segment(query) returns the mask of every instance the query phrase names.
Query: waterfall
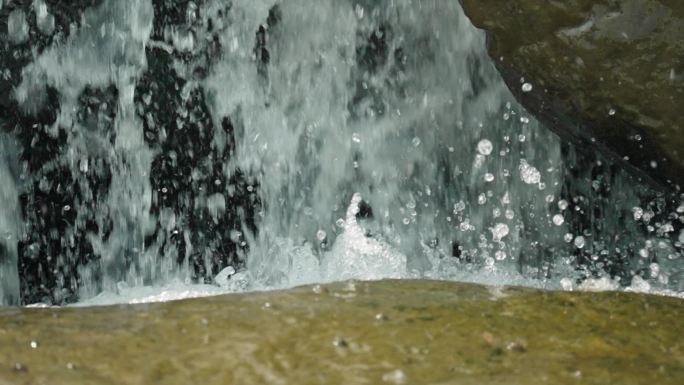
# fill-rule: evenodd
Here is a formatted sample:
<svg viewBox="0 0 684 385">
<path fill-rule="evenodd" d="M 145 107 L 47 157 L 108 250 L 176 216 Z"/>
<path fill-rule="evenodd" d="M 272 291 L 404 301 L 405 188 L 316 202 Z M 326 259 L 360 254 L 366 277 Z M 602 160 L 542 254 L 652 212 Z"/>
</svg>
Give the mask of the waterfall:
<svg viewBox="0 0 684 385">
<path fill-rule="evenodd" d="M 562 141 L 517 104 L 487 56 L 484 33 L 472 27 L 457 1 L 425 0 L 287 0 L 199 1 L 105 0 L 76 5 L 68 12 L 38 0 L 22 5 L 11 3 L 0 11 L 12 22 L 2 44 L 18 58 L 2 61 L 13 92 L 3 103 L 17 110 L 3 119 L 0 162 L 3 247 L 0 257 L 0 297 L 4 303 L 30 302 L 65 303 L 127 288 L 180 282 L 197 284 L 229 282 L 231 290 L 270 288 L 349 278 L 420 277 L 572 288 L 589 278 L 603 278 L 628 286 L 633 278 L 664 289 L 682 290 L 676 222 L 681 213 L 669 209 L 667 198 L 634 180 L 599 155 L 589 155 Z"/>
</svg>

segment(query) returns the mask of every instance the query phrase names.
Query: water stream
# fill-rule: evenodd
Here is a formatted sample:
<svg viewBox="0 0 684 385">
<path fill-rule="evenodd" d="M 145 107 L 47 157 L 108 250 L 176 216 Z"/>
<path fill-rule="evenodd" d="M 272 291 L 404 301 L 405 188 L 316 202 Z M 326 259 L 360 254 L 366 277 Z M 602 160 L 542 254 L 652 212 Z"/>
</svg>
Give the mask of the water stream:
<svg viewBox="0 0 684 385">
<path fill-rule="evenodd" d="M 0 121 L 0 231 L 3 235 L 0 259 L 0 303 L 99 303 L 161 300 L 231 291 L 257 290 L 344 279 L 429 278 L 526 285 L 555 289 L 628 289 L 676 294 L 684 291 L 679 228 L 684 210 L 675 200 L 645 186 L 602 157 L 564 143 L 517 104 L 487 56 L 484 33 L 472 27 L 456 1 L 426 0 L 294 0 L 196 1 L 118 0 L 84 1 L 69 8 L 44 0 L 5 2 L 0 11 L 8 21 L 7 34 L 2 36 L 4 87 L 12 90 L 0 100 L 6 109 Z"/>
</svg>

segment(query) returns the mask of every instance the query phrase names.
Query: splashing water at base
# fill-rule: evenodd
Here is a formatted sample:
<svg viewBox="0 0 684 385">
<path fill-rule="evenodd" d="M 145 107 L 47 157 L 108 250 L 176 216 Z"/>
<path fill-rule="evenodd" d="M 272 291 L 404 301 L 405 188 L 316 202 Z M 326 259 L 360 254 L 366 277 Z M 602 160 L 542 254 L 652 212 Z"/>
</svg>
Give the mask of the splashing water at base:
<svg viewBox="0 0 684 385">
<path fill-rule="evenodd" d="M 565 171 L 579 166 L 557 138 L 515 103 L 486 54 L 484 34 L 469 23 L 457 1 L 340 1 L 270 0 L 188 3 L 178 25 L 168 25 L 150 0 L 127 3 L 109 0 L 84 12 L 85 23 L 62 44 L 53 44 L 25 66 L 14 97 L 22 108 L 36 110 L 46 88 L 54 89 L 61 101 L 57 119 L 46 131 L 68 127 L 65 149 L 51 165 L 66 167 L 90 197 L 69 206 L 76 217 L 74 229 L 92 227 L 83 241 L 94 258 L 83 264 L 77 252 L 59 260 L 60 279 L 52 294 L 68 289 L 77 291 L 82 304 L 164 300 L 239 291 L 272 289 L 317 282 L 349 279 L 426 278 L 564 289 L 636 287 L 649 291 L 684 291 L 684 279 L 678 265 L 679 247 L 662 228 L 645 231 L 639 226 L 655 226 L 653 216 L 624 227 L 619 218 L 641 204 L 639 193 L 622 173 L 609 182 L 616 186 L 610 200 L 623 203 L 591 203 L 597 185 Z M 117 89 L 110 101 L 117 113 L 89 116 L 79 106 L 110 87 Z M 178 77 L 170 88 L 180 99 L 172 102 L 153 90 L 163 87 L 162 79 L 147 79 L 147 73 L 163 68 L 163 78 Z M 635 277 L 614 287 L 591 281 L 621 274 Z M 12 205 L 24 187 L 17 177 L 16 185 L 1 191 Z M 0 225 L 11 229 L 22 222 L 11 212 L 0 213 Z M 108 175 L 106 192 L 100 195 L 88 175 Z M 22 42 L 24 24 L 14 15 L 12 45 Z M 638 241 L 654 252 L 644 258 L 632 251 Z M 151 112 L 160 105 L 168 107 L 168 122 Z M 66 266 L 77 265 L 78 279 L 69 280 Z M 10 291 L 18 292 L 18 283 L 0 293 L 6 303 Z M 568 196 L 569 187 L 587 192 L 585 196 Z M 259 199 L 240 199 L 242 193 Z M 244 177 L 244 185 L 230 181 Z M 75 239 L 77 230 L 64 236 Z"/>
</svg>

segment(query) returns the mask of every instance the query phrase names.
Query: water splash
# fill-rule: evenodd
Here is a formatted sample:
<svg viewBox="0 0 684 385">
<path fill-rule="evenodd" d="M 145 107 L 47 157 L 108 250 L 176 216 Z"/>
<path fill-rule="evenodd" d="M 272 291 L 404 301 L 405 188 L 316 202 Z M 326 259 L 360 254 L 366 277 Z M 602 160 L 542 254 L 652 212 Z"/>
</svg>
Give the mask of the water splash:
<svg viewBox="0 0 684 385">
<path fill-rule="evenodd" d="M 1 159 L 0 176 L 15 183 L 4 184 L 0 231 L 16 231 L 16 241 L 4 243 L 2 302 L 17 303 L 19 274 L 37 277 L 35 287 L 46 286 L 26 297 L 58 304 L 101 294 L 134 296 L 138 287 L 178 287 L 215 282 L 218 292 L 265 289 L 347 278 L 418 277 L 575 288 L 604 276 L 624 287 L 641 278 L 654 290 L 684 291 L 680 260 L 682 242 L 674 236 L 683 213 L 670 211 L 662 198 L 601 159 L 581 154 L 543 127 L 515 102 L 486 54 L 484 33 L 472 27 L 456 1 L 321 1 L 289 0 L 166 2 L 105 0 L 87 10 L 65 30 L 50 17 L 56 10 L 42 2 L 11 12 L 12 29 L 3 43 L 25 54 L 26 62 L 18 67 L 12 98 L 24 115 L 34 117 L 48 111 L 56 116 L 47 122 L 22 121 L 21 129 L 1 140 L 20 154 Z M 35 146 L 44 153 L 55 152 L 54 158 L 41 163 L 25 155 Z M 36 33 L 51 37 L 41 49 L 29 49 Z M 42 221 L 44 197 L 54 200 L 46 209 L 58 224 Z M 21 272 L 12 270 L 18 258 Z"/>
</svg>

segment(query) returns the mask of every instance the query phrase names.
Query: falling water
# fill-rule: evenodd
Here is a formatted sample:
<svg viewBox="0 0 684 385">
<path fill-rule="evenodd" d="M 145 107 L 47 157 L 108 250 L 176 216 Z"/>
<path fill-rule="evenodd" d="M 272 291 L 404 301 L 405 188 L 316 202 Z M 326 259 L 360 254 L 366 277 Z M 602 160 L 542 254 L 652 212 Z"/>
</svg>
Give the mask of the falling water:
<svg viewBox="0 0 684 385">
<path fill-rule="evenodd" d="M 15 56 L 3 59 L 4 85 L 13 90 L 1 102 L 17 110 L 2 119 L 0 178 L 2 253 L 0 260 L 0 297 L 4 303 L 30 302 L 63 303 L 107 293 L 126 293 L 137 287 L 178 287 L 214 294 L 218 285 L 229 291 L 271 288 L 331 280 L 423 277 L 531 285 L 554 288 L 626 286 L 684 291 L 677 228 L 684 210 L 671 210 L 667 199 L 600 157 L 574 149 L 541 125 L 516 103 L 487 56 L 484 33 L 471 26 L 457 1 L 405 0 L 370 1 L 306 0 L 185 1 L 117 0 L 93 1 L 71 11 L 37 0 L 24 4 L 11 3 L 0 10 L 9 23 L 2 48 Z"/>
</svg>

